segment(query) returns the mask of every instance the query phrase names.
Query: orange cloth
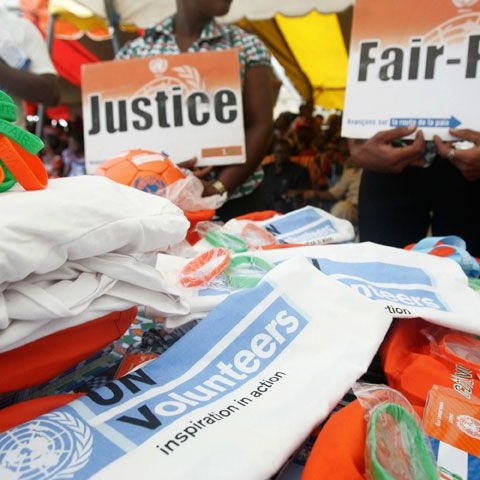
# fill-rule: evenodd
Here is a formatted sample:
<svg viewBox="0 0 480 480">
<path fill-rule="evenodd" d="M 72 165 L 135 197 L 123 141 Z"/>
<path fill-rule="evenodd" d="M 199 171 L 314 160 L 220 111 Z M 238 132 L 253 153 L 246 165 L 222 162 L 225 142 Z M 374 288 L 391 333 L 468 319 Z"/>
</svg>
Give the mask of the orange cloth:
<svg viewBox="0 0 480 480">
<path fill-rule="evenodd" d="M 365 467 L 364 456 L 366 432 L 366 423 L 364 419 L 364 411 L 357 399 L 348 405 L 332 415 L 321 430 L 316 440 L 302 473 L 301 480 L 318 480 L 322 479 L 337 480 L 363 480 Z"/>
<path fill-rule="evenodd" d="M 138 310 L 135 306 L 126 310 L 113 313 L 71 328 L 60 331 L 14 349 L 0 353 L 0 376 L 1 380 L 0 393 L 10 392 L 40 385 L 73 367 L 81 361 L 85 360 L 120 337 L 128 328 L 135 318 Z"/>
<path fill-rule="evenodd" d="M 383 367 L 389 386 L 398 390 L 404 394 L 421 416 L 429 390 L 435 384 L 451 388 L 461 392 L 465 395 L 471 395 L 480 396 L 480 384 L 474 372 L 451 359 L 441 357 L 431 351 L 429 339 L 420 330 L 431 325 L 421 318 L 396 320 L 380 350 Z M 447 333 L 453 331 L 448 329 L 442 329 Z"/>
</svg>

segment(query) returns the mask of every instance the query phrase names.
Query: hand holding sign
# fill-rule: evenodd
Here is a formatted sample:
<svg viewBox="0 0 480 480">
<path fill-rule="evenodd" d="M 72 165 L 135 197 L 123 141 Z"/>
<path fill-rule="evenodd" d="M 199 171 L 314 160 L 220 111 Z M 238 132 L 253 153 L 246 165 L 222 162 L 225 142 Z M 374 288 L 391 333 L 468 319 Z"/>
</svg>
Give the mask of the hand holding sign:
<svg viewBox="0 0 480 480">
<path fill-rule="evenodd" d="M 435 144 L 438 151 L 441 156 L 450 160 L 461 172 L 468 181 L 480 180 L 480 132 L 468 129 L 451 129 L 450 133 L 461 140 L 473 143 L 472 148 L 455 148 L 451 142 L 443 142 L 438 135 L 434 137 Z"/>
<path fill-rule="evenodd" d="M 421 130 L 418 130 L 412 143 L 408 145 L 406 144 L 401 148 L 395 145 L 400 139 L 415 132 L 416 127 L 411 126 L 409 127 L 400 127 L 379 132 L 369 139 L 365 141 L 350 139 L 349 146 L 353 162 L 361 167 L 373 171 L 387 173 L 398 173 L 404 170 L 408 166 L 424 166 L 424 161 L 425 141 Z"/>
</svg>

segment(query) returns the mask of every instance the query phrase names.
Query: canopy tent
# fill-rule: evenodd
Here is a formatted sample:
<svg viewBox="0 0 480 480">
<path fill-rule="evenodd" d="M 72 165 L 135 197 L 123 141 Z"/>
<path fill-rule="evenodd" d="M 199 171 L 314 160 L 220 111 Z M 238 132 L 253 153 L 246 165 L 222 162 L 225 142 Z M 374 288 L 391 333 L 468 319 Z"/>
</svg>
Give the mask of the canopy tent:
<svg viewBox="0 0 480 480">
<path fill-rule="evenodd" d="M 287 75 L 303 99 L 313 99 L 316 104 L 328 109 L 333 108 L 342 109 L 346 79 L 347 55 L 353 0 L 303 0 L 299 3 L 288 0 L 242 0 L 232 3 L 230 14 L 221 20 L 236 22 L 260 36 L 283 67 Z M 80 85 L 80 63 L 111 59 L 115 49 L 137 33 L 132 33 L 132 27 L 143 29 L 175 11 L 175 0 L 140 0 L 136 2 L 129 0 L 19 0 L 23 9 L 47 32 L 50 19 L 55 18 L 53 31 L 55 39 L 52 49 L 52 57 L 62 77 L 72 84 Z M 111 37 L 113 31 L 114 43 L 104 40 Z M 67 38 L 71 40 L 63 43 L 59 41 Z"/>
</svg>

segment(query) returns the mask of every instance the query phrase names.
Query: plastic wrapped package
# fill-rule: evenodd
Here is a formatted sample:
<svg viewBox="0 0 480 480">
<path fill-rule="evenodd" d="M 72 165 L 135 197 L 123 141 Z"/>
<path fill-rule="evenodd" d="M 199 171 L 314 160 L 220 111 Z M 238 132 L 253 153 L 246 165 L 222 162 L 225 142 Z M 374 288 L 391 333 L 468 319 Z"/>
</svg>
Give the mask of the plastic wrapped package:
<svg viewBox="0 0 480 480">
<path fill-rule="evenodd" d="M 239 289 L 255 287 L 265 274 L 273 268 L 273 264 L 259 257 L 244 253 L 232 255 L 230 251 L 223 247 L 218 247 L 209 249 L 187 262 L 181 269 L 178 275 L 178 282 L 184 287 L 190 288 L 217 289 L 230 291 Z"/>
<path fill-rule="evenodd" d="M 221 247 L 219 248 L 213 248 L 198 255 L 187 263 L 180 271 L 179 280 L 180 284 L 185 287 L 198 287 L 207 285 L 214 280 L 227 268 L 231 258 L 230 253 L 227 249 Z"/>
<path fill-rule="evenodd" d="M 359 384 L 353 389 L 364 410 L 367 424 L 367 433 L 365 451 L 365 458 L 366 478 L 370 480 L 409 480 L 413 479 L 434 480 L 439 478 L 437 469 L 429 442 L 421 427 L 421 423 L 412 407 L 403 395 L 396 391 L 385 386 Z"/>
<path fill-rule="evenodd" d="M 246 220 L 239 220 L 233 219 L 224 225 L 214 222 L 199 222 L 196 227 L 196 231 L 200 238 L 204 240 L 202 244 L 198 245 L 199 249 L 212 247 L 224 247 L 236 253 L 240 253 L 249 250 L 259 249 L 276 244 L 276 240 L 273 234 L 257 222 Z"/>
<path fill-rule="evenodd" d="M 227 201 L 227 193 L 202 197 L 204 187 L 202 181 L 193 175 L 187 175 L 186 177 L 178 180 L 166 187 L 164 196 L 185 211 L 214 210 L 222 206 Z"/>
</svg>

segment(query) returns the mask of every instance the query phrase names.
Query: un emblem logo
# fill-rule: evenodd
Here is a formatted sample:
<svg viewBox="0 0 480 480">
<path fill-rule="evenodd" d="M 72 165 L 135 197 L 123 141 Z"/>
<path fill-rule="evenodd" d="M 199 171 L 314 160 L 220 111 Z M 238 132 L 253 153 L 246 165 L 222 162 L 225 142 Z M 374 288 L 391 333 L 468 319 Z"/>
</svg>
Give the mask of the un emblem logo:
<svg viewBox="0 0 480 480">
<path fill-rule="evenodd" d="M 166 187 L 166 183 L 159 177 L 155 175 L 150 175 L 146 174 L 140 176 L 135 179 L 132 186 L 136 188 L 145 192 L 160 195 L 165 191 Z"/>
<path fill-rule="evenodd" d="M 70 477 L 87 464 L 92 451 L 93 441 L 93 436 L 88 426 L 68 413 L 54 412 L 43 415 L 35 420 L 12 429 L 0 436 L 0 478 L 14 478 L 18 480 L 32 480 L 65 479 Z"/>
</svg>

